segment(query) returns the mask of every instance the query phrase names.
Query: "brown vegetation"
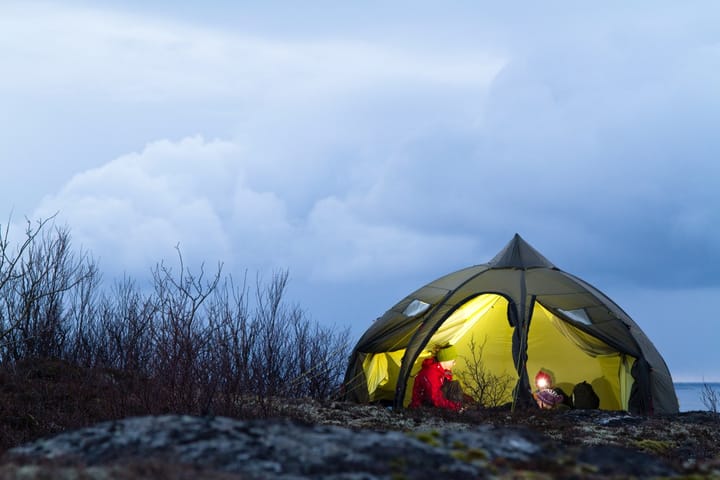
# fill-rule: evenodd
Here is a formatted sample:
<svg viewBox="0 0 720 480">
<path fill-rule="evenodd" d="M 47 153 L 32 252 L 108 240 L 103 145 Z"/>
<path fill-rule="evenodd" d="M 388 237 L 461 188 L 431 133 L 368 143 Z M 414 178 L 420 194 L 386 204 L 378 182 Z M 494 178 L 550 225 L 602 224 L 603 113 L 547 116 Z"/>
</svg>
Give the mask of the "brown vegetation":
<svg viewBox="0 0 720 480">
<path fill-rule="evenodd" d="M 269 415 L 272 411 L 271 399 L 281 397 L 327 398 L 335 393 L 341 381 L 347 359 L 349 331 L 325 327 L 309 320 L 302 309 L 285 301 L 289 273 L 277 271 L 267 283 L 258 278 L 251 289 L 244 279 L 239 285 L 231 275 L 222 275 L 222 264 L 210 275 L 202 264 L 195 272 L 186 266 L 178 247 L 178 263 L 174 268 L 161 261 L 151 271 L 151 279 L 142 286 L 128 277 L 104 289 L 95 262 L 85 252 L 72 252 L 69 231 L 44 221 L 33 224 L 28 221 L 24 242 L 12 247 L 8 228 L 0 229 L 0 450 L 31 439 L 102 420 L 142 414 L 181 413 L 201 415 L 212 414 L 238 417 Z M 256 406 L 248 411 L 248 399 Z"/>
<path fill-rule="evenodd" d="M 459 374 L 459 376 L 465 388 L 465 392 L 470 395 L 477 404 L 486 407 L 498 407 L 507 401 L 513 386 L 513 379 L 508 373 L 496 374 L 487 369 L 482 359 L 485 346 L 487 342 L 487 338 L 479 345 L 473 336 L 469 343 L 470 353 L 470 357 L 465 359 L 466 363 L 466 370 Z"/>
</svg>

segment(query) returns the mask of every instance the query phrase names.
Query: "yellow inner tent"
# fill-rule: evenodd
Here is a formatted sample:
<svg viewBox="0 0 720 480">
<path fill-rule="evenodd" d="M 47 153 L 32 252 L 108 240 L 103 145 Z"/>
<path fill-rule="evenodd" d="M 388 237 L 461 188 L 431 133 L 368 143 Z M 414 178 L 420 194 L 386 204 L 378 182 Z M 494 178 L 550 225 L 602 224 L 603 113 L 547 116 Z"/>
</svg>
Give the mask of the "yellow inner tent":
<svg viewBox="0 0 720 480">
<path fill-rule="evenodd" d="M 617 352 L 605 343 L 562 320 L 543 307 L 540 303 L 535 303 L 530 326 L 527 350 L 527 369 L 530 385 L 534 388 L 534 375 L 541 369 L 551 373 L 554 380 L 554 385 L 561 388 L 566 394 L 571 395 L 573 386 L 583 381 L 590 383 L 600 398 L 600 408 L 608 410 L 626 410 L 633 380 L 629 373 L 635 358 Z M 405 394 L 404 405 L 409 405 L 414 377 L 419 370 L 424 359 L 431 355 L 432 348 L 436 345 L 454 344 L 458 351 L 458 359 L 454 371 L 456 380 L 463 378 L 463 371 L 473 364 L 472 359 L 471 344 L 475 344 L 477 357 L 478 348 L 482 347 L 481 361 L 485 369 L 497 376 L 506 375 L 513 379 L 503 402 L 512 402 L 512 390 L 517 380 L 517 374 L 512 357 L 512 338 L 513 330 L 507 319 L 508 302 L 504 297 L 493 294 L 484 294 L 470 300 L 456 310 L 438 329 L 414 364 Z M 371 401 L 394 400 L 398 376 L 406 345 L 398 345 L 397 349 L 390 352 L 367 354 L 363 364 Z"/>
</svg>

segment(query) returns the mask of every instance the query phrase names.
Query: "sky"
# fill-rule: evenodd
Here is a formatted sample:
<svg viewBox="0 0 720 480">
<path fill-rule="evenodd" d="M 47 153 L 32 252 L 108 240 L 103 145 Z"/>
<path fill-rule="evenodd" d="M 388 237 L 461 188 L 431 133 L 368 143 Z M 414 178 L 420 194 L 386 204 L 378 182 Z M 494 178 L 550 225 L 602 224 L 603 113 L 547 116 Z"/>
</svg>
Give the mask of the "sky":
<svg viewBox="0 0 720 480">
<path fill-rule="evenodd" d="M 720 35 L 718 2 L 530 2 L 515 4 L 467 1 L 330 2 L 58 1 L 45 3 L 0 1 L 0 179 L 0 223 L 22 233 L 25 219 L 55 218 L 69 227 L 75 247 L 92 252 L 106 280 L 126 274 L 145 279 L 158 261 L 176 259 L 176 245 L 190 265 L 223 263 L 223 272 L 235 276 L 250 272 L 265 278 L 282 269 L 290 273 L 288 298 L 321 324 L 349 329 L 357 339 L 372 321 L 412 291 L 449 272 L 489 261 L 517 233 L 559 267 L 598 287 L 631 315 L 663 355 L 676 381 L 720 381 L 720 347 L 715 307 L 720 300 L 720 187 Z"/>
</svg>

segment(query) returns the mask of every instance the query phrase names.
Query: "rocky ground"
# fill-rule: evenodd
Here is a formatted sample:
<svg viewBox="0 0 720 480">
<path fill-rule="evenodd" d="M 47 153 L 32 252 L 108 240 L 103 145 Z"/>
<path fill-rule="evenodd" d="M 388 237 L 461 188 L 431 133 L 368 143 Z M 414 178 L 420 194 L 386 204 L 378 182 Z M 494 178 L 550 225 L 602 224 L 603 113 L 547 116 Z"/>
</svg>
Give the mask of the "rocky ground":
<svg viewBox="0 0 720 480">
<path fill-rule="evenodd" d="M 0 467 L 0 479 L 78 478 L 126 478 L 293 479 L 437 479 L 439 474 L 455 479 L 496 478 L 720 478 L 720 415 L 707 412 L 691 412 L 668 416 L 632 416 L 626 413 L 583 410 L 510 412 L 505 410 L 471 409 L 461 414 L 439 411 L 394 411 L 382 406 L 295 400 L 278 404 L 275 418 L 243 421 L 220 417 L 167 416 L 137 417 L 94 425 L 21 445 L 5 452 Z"/>
</svg>

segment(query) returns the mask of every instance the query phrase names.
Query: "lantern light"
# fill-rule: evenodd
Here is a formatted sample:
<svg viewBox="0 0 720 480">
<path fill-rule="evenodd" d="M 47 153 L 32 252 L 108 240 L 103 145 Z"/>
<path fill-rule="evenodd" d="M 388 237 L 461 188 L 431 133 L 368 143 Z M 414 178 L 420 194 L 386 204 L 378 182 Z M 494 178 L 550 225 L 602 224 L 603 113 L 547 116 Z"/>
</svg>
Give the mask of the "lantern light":
<svg viewBox="0 0 720 480">
<path fill-rule="evenodd" d="M 552 384 L 551 378 L 549 374 L 541 370 L 538 373 L 535 378 L 535 383 L 538 389 L 542 389 L 549 388 Z"/>
</svg>

